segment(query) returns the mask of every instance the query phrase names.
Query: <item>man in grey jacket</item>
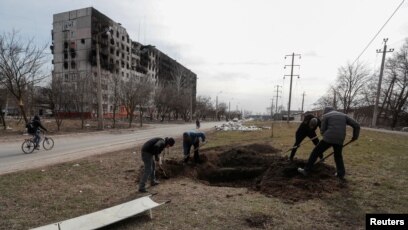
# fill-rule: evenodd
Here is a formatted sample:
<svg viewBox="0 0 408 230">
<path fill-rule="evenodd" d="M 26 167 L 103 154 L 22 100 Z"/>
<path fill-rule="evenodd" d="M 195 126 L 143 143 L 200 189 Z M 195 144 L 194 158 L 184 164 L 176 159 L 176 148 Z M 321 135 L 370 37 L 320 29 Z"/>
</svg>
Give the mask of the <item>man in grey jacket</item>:
<svg viewBox="0 0 408 230">
<path fill-rule="evenodd" d="M 328 148 L 333 147 L 337 173 L 335 175 L 341 179 L 344 179 L 345 173 L 345 169 L 342 154 L 343 145 L 346 135 L 346 126 L 348 125 L 353 128 L 353 136 L 351 140 L 352 141 L 358 140 L 360 129 L 360 125 L 353 119 L 349 117 L 345 114 L 334 110 L 334 108 L 330 107 L 326 107 L 324 110 L 324 114 L 322 118 L 321 128 L 321 132 L 323 139 L 313 150 L 304 169 L 298 168 L 299 173 L 306 175 L 310 172 L 318 156 L 328 149 Z"/>
</svg>

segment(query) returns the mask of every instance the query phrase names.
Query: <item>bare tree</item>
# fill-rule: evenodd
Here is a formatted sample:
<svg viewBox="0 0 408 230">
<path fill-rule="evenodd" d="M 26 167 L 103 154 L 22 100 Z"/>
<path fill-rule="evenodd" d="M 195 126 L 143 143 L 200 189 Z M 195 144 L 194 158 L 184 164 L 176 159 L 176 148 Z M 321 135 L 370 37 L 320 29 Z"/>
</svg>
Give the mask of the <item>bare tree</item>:
<svg viewBox="0 0 408 230">
<path fill-rule="evenodd" d="M 406 39 L 405 43 L 399 51 L 395 53 L 391 59 L 389 59 L 387 66 L 386 81 L 384 82 L 389 82 L 382 107 L 386 107 L 385 111 L 390 110 L 392 114 L 392 118 L 391 127 L 395 128 L 402 111 L 407 108 L 408 104 L 407 102 L 408 96 L 408 39 Z"/>
<path fill-rule="evenodd" d="M 137 86 L 135 90 L 136 96 L 137 94 L 136 103 L 137 103 L 139 107 L 140 123 L 140 127 L 144 126 L 143 125 L 143 113 L 144 111 L 149 105 L 152 101 L 152 95 L 154 88 L 154 83 L 150 81 L 148 77 L 143 77 L 137 82 Z"/>
<path fill-rule="evenodd" d="M 313 105 L 314 105 L 314 109 L 321 109 L 328 106 L 332 106 L 334 108 L 338 108 L 338 101 L 336 97 L 338 93 L 336 89 L 334 87 L 330 87 L 330 88 L 326 93 L 326 94 L 320 97 Z"/>
<path fill-rule="evenodd" d="M 209 116 L 216 113 L 210 97 L 200 96 L 198 96 L 196 102 L 196 114 L 197 118 L 201 118 L 205 120 L 207 116 Z"/>
<path fill-rule="evenodd" d="M 189 82 L 189 78 L 187 76 L 187 71 L 184 67 L 180 65 L 175 65 L 171 74 L 172 80 L 168 84 L 175 88 L 175 94 L 173 97 L 177 99 L 172 107 L 174 111 L 176 120 L 178 116 L 180 113 L 182 117 L 186 122 L 192 118 L 193 108 L 193 99 L 192 86 Z"/>
<path fill-rule="evenodd" d="M 24 101 L 29 87 L 36 84 L 46 77 L 46 75 L 41 74 L 41 69 L 45 62 L 45 54 L 44 52 L 47 46 L 41 47 L 34 46 L 33 38 L 27 41 L 22 41 L 17 32 L 13 30 L 11 33 L 0 35 L 0 85 L 5 86 L 10 93 L 14 96 L 18 103 L 22 115 L 26 123 L 28 122 Z"/>
<path fill-rule="evenodd" d="M 134 116 L 134 112 L 138 104 L 138 95 L 136 90 L 134 90 L 138 87 L 138 83 L 136 79 L 132 77 L 129 81 L 126 81 L 126 82 L 122 80 L 120 84 L 120 97 L 122 102 L 125 107 L 128 116 L 129 122 L 129 128 L 131 127 L 133 120 Z"/>
<path fill-rule="evenodd" d="M 53 113 L 53 116 L 55 120 L 57 127 L 58 132 L 63 122 L 64 116 L 61 112 L 66 112 L 72 104 L 71 97 L 72 99 L 72 93 L 71 95 L 70 91 L 67 86 L 64 83 L 62 78 L 53 77 L 52 82 L 50 82 L 46 88 L 46 93 L 48 96 L 48 102 Z"/>
<path fill-rule="evenodd" d="M 120 95 L 120 78 L 117 74 L 113 74 L 111 78 L 110 79 L 110 85 L 112 93 L 109 98 L 112 104 L 113 108 L 112 107 L 113 113 L 113 118 L 112 116 L 113 122 L 113 128 L 115 128 L 116 124 L 116 112 L 118 108 L 120 105 L 121 100 Z"/>
<path fill-rule="evenodd" d="M 4 130 L 6 130 L 6 126 L 5 113 L 4 111 L 6 106 L 7 101 L 7 93 L 6 89 L 4 89 L 0 87 L 0 116 L 1 122 L 3 126 Z"/>
<path fill-rule="evenodd" d="M 72 96 L 72 102 L 74 105 L 76 111 L 80 114 L 81 124 L 81 129 L 84 129 L 85 125 L 85 119 L 88 117 L 85 115 L 90 114 L 90 112 L 92 103 L 91 100 L 93 92 L 89 89 L 92 89 L 91 85 L 92 83 L 91 74 L 77 72 L 75 76 L 76 76 L 72 85 L 70 88 L 70 90 L 66 89 L 66 93 L 70 93 Z"/>
<path fill-rule="evenodd" d="M 358 62 L 353 65 L 348 63 L 346 66 L 343 66 L 338 69 L 338 75 L 336 83 L 334 87 L 336 90 L 337 95 L 339 99 L 339 103 L 343 106 L 343 112 L 346 113 L 350 112 L 351 107 L 357 105 L 359 101 L 361 93 L 363 88 L 366 83 L 369 72 L 367 68 L 364 64 Z"/>
<path fill-rule="evenodd" d="M 167 115 L 170 117 L 171 107 L 172 109 L 172 104 L 174 100 L 173 98 L 175 94 L 175 89 L 171 87 L 158 86 L 156 90 L 154 97 L 154 102 L 157 112 L 157 120 L 160 116 L 160 120 L 162 123 Z"/>
</svg>

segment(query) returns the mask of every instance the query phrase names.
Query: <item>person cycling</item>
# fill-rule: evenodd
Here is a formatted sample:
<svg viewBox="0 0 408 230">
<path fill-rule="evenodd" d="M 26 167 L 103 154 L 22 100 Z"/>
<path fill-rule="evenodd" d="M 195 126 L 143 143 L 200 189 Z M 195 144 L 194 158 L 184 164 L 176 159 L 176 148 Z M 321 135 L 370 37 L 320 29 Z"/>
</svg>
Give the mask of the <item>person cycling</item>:
<svg viewBox="0 0 408 230">
<path fill-rule="evenodd" d="M 34 145 L 35 143 L 35 149 L 39 150 L 39 144 L 41 140 L 40 133 L 40 128 L 45 131 L 47 131 L 47 130 L 42 124 L 39 116 L 37 115 L 36 114 L 31 122 L 32 127 L 32 131 L 30 132 L 29 132 L 32 136 L 33 134 Z M 28 130 L 30 131 L 30 129 Z"/>
</svg>

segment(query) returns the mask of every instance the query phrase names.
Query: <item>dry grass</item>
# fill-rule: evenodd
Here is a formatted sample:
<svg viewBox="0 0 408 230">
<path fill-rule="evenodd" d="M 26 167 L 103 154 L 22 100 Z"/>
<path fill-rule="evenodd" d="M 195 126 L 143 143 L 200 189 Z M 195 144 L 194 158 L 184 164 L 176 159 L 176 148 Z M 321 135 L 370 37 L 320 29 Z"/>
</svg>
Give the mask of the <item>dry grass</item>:
<svg viewBox="0 0 408 230">
<path fill-rule="evenodd" d="M 247 229 L 254 228 L 277 229 L 363 229 L 365 213 L 408 213 L 408 187 L 407 183 L 408 153 L 407 137 L 362 130 L 360 140 L 345 148 L 344 153 L 348 182 L 348 190 L 331 194 L 327 198 L 310 200 L 303 202 L 290 202 L 272 197 L 267 197 L 257 192 L 243 188 L 213 187 L 189 177 L 172 178 L 149 190 L 159 194 L 152 198 L 158 202 L 171 199 L 171 203 L 162 206 L 153 210 L 153 220 L 144 215 L 138 216 L 108 227 L 105 229 Z M 96 156 L 44 168 L 0 176 L 0 229 L 25 229 L 55 222 L 112 206 L 141 196 L 137 191 L 137 180 L 141 164 L 139 148 Z M 219 132 L 208 134 L 209 143 L 203 149 L 222 145 L 261 142 L 270 142 L 274 147 L 286 150 L 294 143 L 294 134 L 297 124 L 274 124 L 274 137 L 271 139 L 271 130 L 266 129 L 258 132 Z M 313 146 L 310 142 L 303 145 L 296 156 L 306 160 Z M 181 159 L 181 143 L 177 141 L 168 158 Z M 334 165 L 332 157 L 325 163 Z"/>
</svg>

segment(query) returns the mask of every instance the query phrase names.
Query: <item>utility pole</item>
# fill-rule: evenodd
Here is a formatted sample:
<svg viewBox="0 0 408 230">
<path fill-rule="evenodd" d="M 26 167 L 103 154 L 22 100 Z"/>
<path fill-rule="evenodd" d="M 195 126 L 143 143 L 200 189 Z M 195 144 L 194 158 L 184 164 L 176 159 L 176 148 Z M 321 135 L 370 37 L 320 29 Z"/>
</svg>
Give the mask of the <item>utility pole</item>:
<svg viewBox="0 0 408 230">
<path fill-rule="evenodd" d="M 271 117 L 271 121 L 273 117 L 273 106 L 274 102 L 273 104 L 274 100 L 275 99 L 271 98 L 271 115 L 270 113 Z"/>
<path fill-rule="evenodd" d="M 228 113 L 228 119 L 230 119 L 230 102 L 229 100 Z"/>
<path fill-rule="evenodd" d="M 386 54 L 388 52 L 393 52 L 394 50 L 395 49 L 391 49 L 387 50 L 387 44 L 388 38 L 384 38 L 383 40 L 384 42 L 384 46 L 383 50 L 379 49 L 375 51 L 378 53 L 382 53 L 382 60 L 380 72 L 376 98 L 374 108 L 372 123 L 372 127 L 376 127 L 377 120 L 378 114 L 378 107 L 382 81 L 384 66 Z"/>
<path fill-rule="evenodd" d="M 288 112 L 287 123 L 289 123 L 290 117 L 291 100 L 292 88 L 292 82 L 293 76 L 297 76 L 299 79 L 299 75 L 293 75 L 293 67 L 296 66 L 300 66 L 298 65 L 294 65 L 294 58 L 295 56 L 299 56 L 300 59 L 302 55 L 293 53 L 290 55 L 286 55 L 285 58 L 286 60 L 286 57 L 291 56 L 292 58 L 291 65 L 285 65 L 284 69 L 287 66 L 291 66 L 291 74 L 289 75 L 283 75 L 286 76 L 290 76 L 290 90 L 289 95 L 288 108 Z"/>
<path fill-rule="evenodd" d="M 219 91 L 216 95 L 216 119 L 219 120 L 218 117 L 218 94 L 221 94 L 222 92 L 223 91 Z"/>
<path fill-rule="evenodd" d="M 276 108 L 275 113 L 278 113 L 278 98 L 282 96 L 279 96 L 279 93 L 281 93 L 281 91 L 279 91 L 279 87 L 283 87 L 279 85 L 277 85 L 275 86 L 276 90 Z"/>
<path fill-rule="evenodd" d="M 304 102 L 305 92 L 303 92 L 302 97 L 302 105 L 301 109 L 302 113 L 304 112 L 303 108 L 304 110 Z"/>
<path fill-rule="evenodd" d="M 216 95 L 216 111 L 215 115 L 216 113 L 216 118 L 214 119 L 218 120 L 218 95 Z"/>
<path fill-rule="evenodd" d="M 335 89 L 333 88 L 332 87 L 333 91 L 333 108 L 336 109 L 337 109 L 337 101 L 336 96 L 337 94 Z"/>
</svg>

